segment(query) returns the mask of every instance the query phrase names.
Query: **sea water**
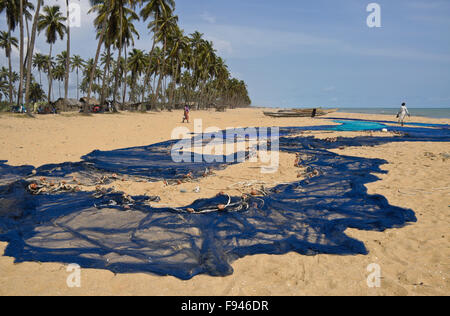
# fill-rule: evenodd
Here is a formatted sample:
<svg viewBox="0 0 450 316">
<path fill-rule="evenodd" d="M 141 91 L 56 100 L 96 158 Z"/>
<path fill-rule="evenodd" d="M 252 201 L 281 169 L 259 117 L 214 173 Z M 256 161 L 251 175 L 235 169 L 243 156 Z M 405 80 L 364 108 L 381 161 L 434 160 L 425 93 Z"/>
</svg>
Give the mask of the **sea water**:
<svg viewBox="0 0 450 316">
<path fill-rule="evenodd" d="M 412 116 L 416 116 L 434 118 L 450 118 L 450 107 L 445 108 L 408 108 L 408 109 Z M 340 108 L 338 112 L 350 113 L 373 114 L 377 114 L 397 116 L 396 115 L 401 107 L 397 108 Z"/>
</svg>

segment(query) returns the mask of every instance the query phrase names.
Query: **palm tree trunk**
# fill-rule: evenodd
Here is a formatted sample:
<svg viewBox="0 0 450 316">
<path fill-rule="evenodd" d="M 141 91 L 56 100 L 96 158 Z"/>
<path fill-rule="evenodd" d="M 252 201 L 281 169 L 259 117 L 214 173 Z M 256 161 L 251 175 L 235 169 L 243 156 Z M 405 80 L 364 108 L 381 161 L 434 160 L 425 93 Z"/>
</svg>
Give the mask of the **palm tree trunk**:
<svg viewBox="0 0 450 316">
<path fill-rule="evenodd" d="M 123 93 L 122 104 L 125 104 L 125 101 L 127 89 L 127 71 L 128 73 L 127 64 L 127 46 L 125 43 L 124 50 L 125 57 L 124 74 L 124 86 Z"/>
<path fill-rule="evenodd" d="M 108 45 L 107 50 L 107 55 L 104 70 L 103 75 L 103 79 L 101 96 L 100 103 L 103 104 L 105 103 L 106 95 L 105 97 L 106 83 L 107 75 L 109 74 L 110 58 L 111 57 L 110 52 L 110 46 L 112 45 Z"/>
<path fill-rule="evenodd" d="M 48 76 L 49 80 L 48 97 L 48 101 L 50 104 L 51 100 L 52 84 L 52 68 L 51 64 L 52 52 L 52 44 L 50 44 L 50 49 L 48 63 Z"/>
<path fill-rule="evenodd" d="M 119 67 L 119 68 L 122 51 L 123 33 L 123 10 L 122 12 L 123 7 L 121 6 L 119 10 L 120 18 L 120 29 L 119 50 L 117 63 L 117 67 Z M 120 80 L 121 76 L 120 72 L 118 71 L 116 75 L 114 86 L 113 105 L 113 112 L 117 112 L 117 109 L 115 105 L 116 101 L 116 95 L 118 91 L 118 81 Z"/>
<path fill-rule="evenodd" d="M 151 74 L 151 62 L 154 51 L 156 44 L 156 31 L 153 36 L 153 39 L 152 48 L 150 52 L 150 60 L 146 74 L 147 79 L 147 84 L 144 82 L 144 94 L 146 89 L 146 85 L 147 85 L 150 78 Z M 159 14 L 157 14 L 156 13 L 154 21 L 158 21 L 159 17 Z M 153 91 L 154 94 L 154 89 L 152 89 Z M 156 80 L 156 76 L 155 74 L 155 78 Z M 154 104 L 151 105 L 154 106 Z"/>
<path fill-rule="evenodd" d="M 115 105 L 116 103 L 116 97 L 118 90 L 118 84 L 121 77 L 120 68 L 121 55 L 122 51 L 120 47 L 119 49 L 117 61 L 117 73 L 116 73 L 114 86 L 113 93 L 113 112 L 117 112 L 117 109 Z"/>
<path fill-rule="evenodd" d="M 27 61 L 27 76 L 25 94 L 25 102 L 27 107 L 29 106 L 30 96 L 31 73 L 33 55 L 35 43 L 36 34 L 37 26 L 37 22 L 39 17 L 42 0 L 38 0 L 37 4 L 36 11 L 33 22 L 31 37 L 31 41 L 29 47 L 29 57 Z M 41 73 L 39 70 L 40 83 L 41 85 Z"/>
<path fill-rule="evenodd" d="M 159 94 L 159 92 L 162 87 L 162 79 L 164 78 L 165 72 L 165 63 L 166 47 L 166 38 L 164 38 L 163 53 L 162 59 L 163 57 L 161 71 L 158 81 L 158 83 L 157 88 L 155 94 L 155 104 L 158 100 Z"/>
<path fill-rule="evenodd" d="M 170 92 L 169 108 L 171 109 L 175 107 L 174 101 L 174 97 L 176 88 L 177 78 L 178 76 L 179 60 L 177 59 L 176 67 L 173 73 L 174 75 L 173 80 L 173 84 L 172 89 Z"/>
<path fill-rule="evenodd" d="M 23 103 L 23 96 L 22 89 L 24 70 L 23 64 L 24 56 L 24 34 L 23 13 L 23 0 L 20 0 L 19 11 L 19 16 L 20 38 L 20 67 L 19 90 L 17 103 L 20 105 Z"/>
<path fill-rule="evenodd" d="M 14 101 L 13 100 L 13 88 L 12 77 L 12 73 L 11 54 L 11 49 L 9 49 L 8 57 L 9 69 L 9 93 L 10 105 L 12 105 Z M 11 32 L 9 28 L 9 40 L 10 38 L 9 48 L 11 48 Z"/>
<path fill-rule="evenodd" d="M 106 19 L 103 23 L 101 34 L 98 43 L 96 54 L 94 61 L 93 67 L 91 70 L 89 84 L 87 95 L 88 100 L 87 101 L 84 106 L 83 112 L 86 113 L 87 109 L 89 105 L 92 88 L 93 80 L 94 80 L 94 76 L 97 65 L 101 50 L 101 48 L 105 34 L 107 29 L 107 26 Z"/>
<path fill-rule="evenodd" d="M 79 97 L 79 69 L 77 66 L 77 72 L 76 70 L 77 74 L 77 100 L 81 99 Z"/>
<path fill-rule="evenodd" d="M 67 50 L 66 63 L 65 82 L 65 99 L 69 98 L 68 97 L 69 74 L 70 60 L 70 21 L 69 4 L 69 0 L 66 0 L 66 4 L 67 26 Z"/>
</svg>

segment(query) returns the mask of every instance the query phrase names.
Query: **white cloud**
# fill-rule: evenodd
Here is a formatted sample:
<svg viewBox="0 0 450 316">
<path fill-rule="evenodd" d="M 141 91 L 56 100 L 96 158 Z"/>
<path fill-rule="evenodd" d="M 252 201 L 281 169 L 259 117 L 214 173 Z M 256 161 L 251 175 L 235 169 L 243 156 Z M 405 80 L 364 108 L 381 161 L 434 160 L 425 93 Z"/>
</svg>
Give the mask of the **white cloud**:
<svg viewBox="0 0 450 316">
<path fill-rule="evenodd" d="M 189 32 L 199 29 L 205 34 L 205 38 L 212 40 L 217 48 L 222 50 L 226 57 L 235 57 L 244 58 L 268 56 L 284 52 L 296 52 L 299 48 L 308 47 L 312 48 L 329 46 L 338 43 L 333 39 L 322 38 L 298 32 L 288 32 L 243 26 L 225 25 L 197 24 L 199 25 L 184 25 Z"/>
<path fill-rule="evenodd" d="M 199 29 L 205 34 L 205 38 L 213 41 L 215 46 L 224 57 L 229 58 L 249 58 L 275 56 L 279 56 L 305 53 L 336 54 L 376 57 L 383 57 L 399 59 L 418 60 L 438 62 L 450 62 L 450 54 L 430 52 L 423 51 L 409 47 L 395 47 L 391 45 L 379 45 L 376 47 L 370 47 L 360 44 L 342 40 L 298 32 L 282 31 L 244 26 L 208 24 L 198 24 L 196 25 L 184 25 L 188 31 L 193 31 Z"/>
<path fill-rule="evenodd" d="M 217 38 L 213 36 L 206 35 L 205 38 L 206 40 L 211 41 L 213 42 L 214 46 L 214 48 L 218 51 L 220 55 L 226 56 L 230 56 L 233 52 L 233 50 L 231 42 Z"/>
<path fill-rule="evenodd" d="M 323 92 L 332 92 L 336 90 L 336 87 L 334 86 L 330 86 L 325 88 L 324 87 Z"/>
<path fill-rule="evenodd" d="M 205 21 L 212 24 L 216 23 L 216 17 L 212 15 L 205 11 L 205 12 L 200 15 L 201 18 Z"/>
</svg>

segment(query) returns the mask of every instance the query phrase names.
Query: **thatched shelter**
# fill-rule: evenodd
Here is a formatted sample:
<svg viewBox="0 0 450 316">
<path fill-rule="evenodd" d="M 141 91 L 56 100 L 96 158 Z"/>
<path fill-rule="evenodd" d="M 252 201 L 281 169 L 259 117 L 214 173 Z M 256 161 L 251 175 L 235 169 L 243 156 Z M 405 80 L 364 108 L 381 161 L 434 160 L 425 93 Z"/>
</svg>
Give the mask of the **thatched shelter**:
<svg viewBox="0 0 450 316">
<path fill-rule="evenodd" d="M 55 107 L 59 109 L 59 111 L 78 111 L 82 105 L 82 103 L 76 99 L 68 99 L 60 98 L 54 103 Z"/>
<path fill-rule="evenodd" d="M 100 104 L 100 103 L 97 99 L 93 98 L 91 98 L 90 97 L 89 102 L 87 97 L 81 97 L 79 101 L 84 104 L 86 104 L 86 103 L 93 106 L 99 106 Z"/>
</svg>

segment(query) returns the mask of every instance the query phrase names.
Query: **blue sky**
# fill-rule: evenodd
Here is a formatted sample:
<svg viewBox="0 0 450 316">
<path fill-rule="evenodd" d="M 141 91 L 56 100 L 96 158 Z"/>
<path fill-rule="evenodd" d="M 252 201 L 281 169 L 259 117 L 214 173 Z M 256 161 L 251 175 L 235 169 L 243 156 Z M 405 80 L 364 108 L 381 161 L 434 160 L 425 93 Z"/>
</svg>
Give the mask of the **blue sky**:
<svg viewBox="0 0 450 316">
<path fill-rule="evenodd" d="M 177 0 L 175 13 L 179 16 L 180 25 L 188 34 L 198 29 L 208 39 L 213 41 L 220 55 L 225 58 L 233 75 L 246 81 L 254 106 L 315 106 L 348 107 L 392 107 L 405 101 L 412 107 L 450 107 L 450 0 L 383 0 L 376 1 L 381 7 L 381 28 L 369 28 L 365 22 L 369 14 L 366 10 L 367 5 L 375 1 L 355 0 L 285 0 L 281 1 L 255 0 Z M 87 0 L 72 0 L 81 4 L 83 14 L 81 27 L 72 29 L 72 52 L 87 57 L 95 54 L 96 45 L 92 23 L 93 17 L 85 14 L 89 7 Z M 137 48 L 151 50 L 151 38 L 143 22 L 137 25 L 142 37 L 136 43 Z M 48 54 L 48 47 L 43 37 L 39 37 L 37 47 L 38 51 Z M 65 49 L 65 42 L 59 42 L 54 49 L 58 52 Z M 0 29 L 6 30 L 4 14 L 0 18 Z M 71 95 L 75 95 L 75 78 L 72 74 Z M 63 8 L 65 1 L 47 0 L 46 4 L 60 3 Z M 3 65 L 7 65 L 3 53 L 0 60 Z"/>
</svg>

